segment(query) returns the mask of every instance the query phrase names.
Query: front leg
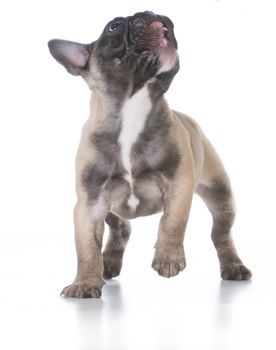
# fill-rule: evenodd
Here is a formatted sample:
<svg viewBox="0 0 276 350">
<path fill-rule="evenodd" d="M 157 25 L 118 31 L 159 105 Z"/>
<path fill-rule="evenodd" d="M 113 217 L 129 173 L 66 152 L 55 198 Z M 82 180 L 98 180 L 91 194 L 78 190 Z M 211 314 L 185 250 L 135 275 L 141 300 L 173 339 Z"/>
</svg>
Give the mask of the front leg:
<svg viewBox="0 0 276 350">
<path fill-rule="evenodd" d="M 89 205 L 86 200 L 79 200 L 76 206 L 74 214 L 75 228 L 75 237 L 77 254 L 78 260 L 77 275 L 73 283 L 63 289 L 61 293 L 64 297 L 85 298 L 99 298 L 101 295 L 102 288 L 104 284 L 103 275 L 103 260 L 101 252 L 104 229 L 104 215 L 98 215 L 98 211 L 95 206 Z"/>
<path fill-rule="evenodd" d="M 155 247 L 155 254 L 152 265 L 153 269 L 157 271 L 162 277 L 172 277 L 176 275 L 185 268 L 186 265 L 183 244 L 184 235 L 189 215 L 194 189 L 194 179 L 193 166 L 188 164 L 186 170 L 184 166 L 179 166 L 177 173 L 174 179 L 170 181 L 168 190 L 165 196 L 164 209 L 164 213 L 161 219 L 159 227 L 158 238 Z"/>
</svg>

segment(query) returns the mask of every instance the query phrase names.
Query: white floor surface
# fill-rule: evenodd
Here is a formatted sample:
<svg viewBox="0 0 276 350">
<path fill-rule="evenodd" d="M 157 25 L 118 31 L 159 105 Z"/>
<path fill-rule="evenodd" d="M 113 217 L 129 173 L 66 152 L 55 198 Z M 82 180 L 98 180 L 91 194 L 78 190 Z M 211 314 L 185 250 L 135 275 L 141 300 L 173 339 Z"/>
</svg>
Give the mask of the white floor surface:
<svg viewBox="0 0 276 350">
<path fill-rule="evenodd" d="M 221 281 L 218 274 L 218 265 L 214 250 L 207 242 L 207 237 L 203 241 L 204 248 L 199 249 L 200 257 L 195 254 L 196 239 L 188 239 L 189 250 L 193 244 L 193 253 L 186 250 L 189 265 L 179 276 L 169 279 L 160 278 L 150 267 L 151 257 L 153 253 L 150 234 L 147 245 L 144 240 L 146 233 L 135 232 L 129 244 L 121 276 L 106 283 L 101 299 L 74 300 L 59 297 L 59 293 L 63 286 L 70 283 L 75 269 L 75 261 L 73 240 L 42 239 L 2 240 L 0 249 L 1 257 L 1 286 L 0 312 L 1 327 L 0 348 L 5 350 L 20 349 L 115 350 L 223 350 L 258 349 L 275 349 L 276 279 L 271 270 L 267 269 L 265 259 L 251 266 L 254 273 L 253 281 L 246 282 L 231 282 Z"/>
</svg>

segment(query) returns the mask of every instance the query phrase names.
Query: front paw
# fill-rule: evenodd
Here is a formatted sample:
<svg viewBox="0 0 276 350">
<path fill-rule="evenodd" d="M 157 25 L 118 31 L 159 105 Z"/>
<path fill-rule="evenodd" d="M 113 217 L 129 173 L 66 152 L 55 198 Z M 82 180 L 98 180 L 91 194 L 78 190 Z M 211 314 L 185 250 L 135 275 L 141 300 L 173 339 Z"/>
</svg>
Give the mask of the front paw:
<svg viewBox="0 0 276 350">
<path fill-rule="evenodd" d="M 250 270 L 241 263 L 231 263 L 227 265 L 226 265 L 221 268 L 221 276 L 223 280 L 236 280 L 234 281 L 249 280 L 252 276 L 252 274 Z"/>
<path fill-rule="evenodd" d="M 167 278 L 175 276 L 180 272 L 186 267 L 186 263 L 184 253 L 183 251 L 178 254 L 172 253 L 174 254 L 164 253 L 162 254 L 158 252 L 155 253 L 155 256 L 152 263 L 152 268 L 160 275 Z"/>
<path fill-rule="evenodd" d="M 86 298 L 100 298 L 102 294 L 102 288 L 104 283 L 91 283 L 93 284 L 85 283 L 78 283 L 74 282 L 74 283 L 66 287 L 62 290 L 61 295 L 62 296 L 66 298 L 77 298 L 81 299 Z"/>
</svg>

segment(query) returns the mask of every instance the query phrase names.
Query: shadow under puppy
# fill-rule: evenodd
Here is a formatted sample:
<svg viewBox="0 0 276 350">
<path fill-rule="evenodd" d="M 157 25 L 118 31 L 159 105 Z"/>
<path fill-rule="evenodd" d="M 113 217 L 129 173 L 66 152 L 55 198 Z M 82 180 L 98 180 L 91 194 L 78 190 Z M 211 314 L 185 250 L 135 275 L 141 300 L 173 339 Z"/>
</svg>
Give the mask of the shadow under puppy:
<svg viewBox="0 0 276 350">
<path fill-rule="evenodd" d="M 88 45 L 62 40 L 51 40 L 48 46 L 54 58 L 74 75 L 81 75 L 87 83 L 92 92 L 90 117 L 84 127 L 76 161 L 76 184 L 78 200 L 74 211 L 76 247 L 78 258 L 78 266 L 77 275 L 73 283 L 63 289 L 62 294 L 66 297 L 84 298 L 89 297 L 100 297 L 104 280 L 119 275 L 121 269 L 124 251 L 130 235 L 129 219 L 164 211 L 160 223 L 152 266 L 161 276 L 170 277 L 177 275 L 186 266 L 183 244 L 184 235 L 194 191 L 202 197 L 213 217 L 212 239 L 218 254 L 222 278 L 229 280 L 248 280 L 251 276 L 250 270 L 245 267 L 237 254 L 230 234 L 230 230 L 234 220 L 235 212 L 229 179 L 218 155 L 197 124 L 189 117 L 170 109 L 163 96 L 168 89 L 179 68 L 177 45 L 173 29 L 173 24 L 169 18 L 148 12 L 142 12 L 126 18 L 118 17 L 107 24 L 99 39 Z M 102 254 L 102 239 L 104 231 L 104 221 L 110 226 L 110 234 L 105 248 Z"/>
</svg>

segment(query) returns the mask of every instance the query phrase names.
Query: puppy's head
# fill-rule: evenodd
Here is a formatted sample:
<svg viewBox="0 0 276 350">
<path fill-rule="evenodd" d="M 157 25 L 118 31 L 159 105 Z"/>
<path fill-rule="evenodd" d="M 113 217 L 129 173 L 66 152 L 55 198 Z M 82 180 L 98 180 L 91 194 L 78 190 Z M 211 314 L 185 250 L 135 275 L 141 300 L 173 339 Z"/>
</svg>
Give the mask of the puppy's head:
<svg viewBox="0 0 276 350">
<path fill-rule="evenodd" d="M 91 88 L 95 87 L 106 93 L 128 92 L 132 93 L 147 83 L 153 83 L 164 80 L 165 84 L 158 85 L 165 91 L 179 68 L 179 64 L 177 50 L 177 44 L 173 30 L 173 24 L 168 17 L 157 15 L 150 12 L 142 12 L 126 18 L 120 17 L 116 18 L 107 24 L 99 39 L 87 45 L 63 40 L 51 40 L 49 43 L 49 49 L 54 58 L 60 63 L 73 75 L 81 75 L 86 81 Z"/>
</svg>

